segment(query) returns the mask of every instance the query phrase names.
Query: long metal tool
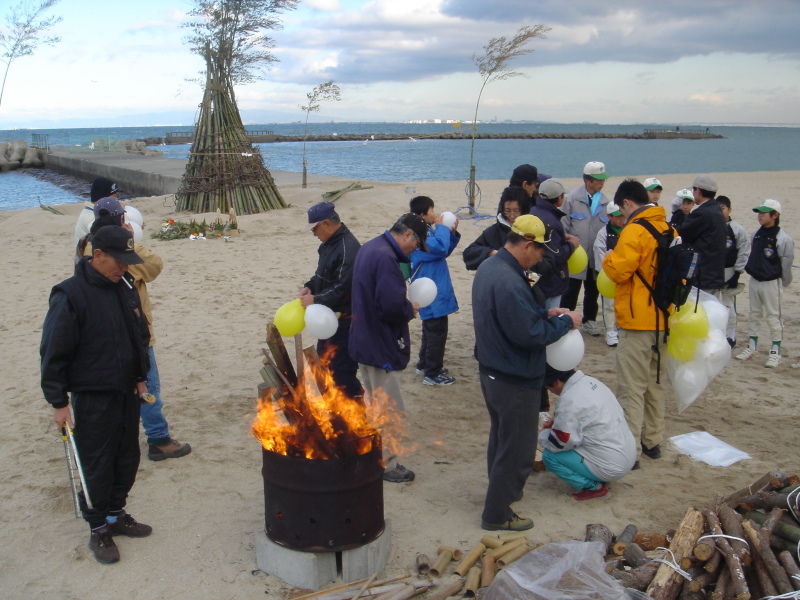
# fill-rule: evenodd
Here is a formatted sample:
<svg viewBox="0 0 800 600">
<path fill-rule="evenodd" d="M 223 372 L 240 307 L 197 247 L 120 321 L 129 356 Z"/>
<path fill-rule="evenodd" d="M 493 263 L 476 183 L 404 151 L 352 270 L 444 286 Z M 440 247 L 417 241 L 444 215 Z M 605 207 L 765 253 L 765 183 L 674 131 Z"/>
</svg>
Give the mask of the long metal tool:
<svg viewBox="0 0 800 600">
<path fill-rule="evenodd" d="M 66 425 L 66 430 L 69 436 L 72 445 L 75 461 L 79 475 L 83 492 L 85 497 L 86 503 L 89 509 L 93 509 L 83 471 L 72 428 Z"/>
<path fill-rule="evenodd" d="M 75 517 L 79 518 L 77 491 L 75 485 L 72 462 L 70 455 L 67 439 L 66 426 L 62 424 L 61 429 L 61 434 L 64 450 L 70 485 L 74 508 Z"/>
</svg>

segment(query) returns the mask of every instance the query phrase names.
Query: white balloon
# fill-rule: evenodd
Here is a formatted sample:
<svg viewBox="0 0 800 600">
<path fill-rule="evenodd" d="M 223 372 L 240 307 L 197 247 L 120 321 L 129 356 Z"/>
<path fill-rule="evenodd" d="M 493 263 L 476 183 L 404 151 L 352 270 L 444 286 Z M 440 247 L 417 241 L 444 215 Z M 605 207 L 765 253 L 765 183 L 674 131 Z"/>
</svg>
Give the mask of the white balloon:
<svg viewBox="0 0 800 600">
<path fill-rule="evenodd" d="M 429 306 L 435 300 L 437 293 L 437 287 L 435 283 L 432 279 L 425 277 L 421 277 L 412 282 L 408 291 L 408 299 L 413 302 L 417 303 L 421 308 Z"/>
<path fill-rule="evenodd" d="M 707 301 L 701 301 L 701 304 L 706 312 L 711 329 L 723 332 L 724 333 L 727 327 L 728 313 L 728 308 L 723 305 L 720 301 L 713 297 L 712 297 Z"/>
<path fill-rule="evenodd" d="M 143 228 L 144 224 L 144 220 L 142 215 L 140 211 L 133 206 L 127 205 L 125 208 L 125 220 L 129 223 L 134 222 Z"/>
<path fill-rule="evenodd" d="M 560 371 L 567 371 L 575 368 L 579 364 L 583 357 L 585 348 L 583 339 L 579 330 L 574 329 L 557 341 L 551 344 L 546 347 L 546 359 L 548 364 L 553 368 Z"/>
<path fill-rule="evenodd" d="M 143 231 L 141 226 L 133 221 L 128 223 L 133 230 L 133 238 L 135 243 L 141 243 L 143 239 Z"/>
<path fill-rule="evenodd" d="M 335 313 L 329 307 L 318 304 L 310 304 L 305 311 L 305 331 L 320 340 L 324 340 L 329 338 L 335 334 L 338 328 L 338 320 Z"/>
<path fill-rule="evenodd" d="M 457 218 L 455 214 L 451 212 L 447 211 L 441 214 L 442 218 L 442 225 L 450 230 L 455 225 Z"/>
</svg>

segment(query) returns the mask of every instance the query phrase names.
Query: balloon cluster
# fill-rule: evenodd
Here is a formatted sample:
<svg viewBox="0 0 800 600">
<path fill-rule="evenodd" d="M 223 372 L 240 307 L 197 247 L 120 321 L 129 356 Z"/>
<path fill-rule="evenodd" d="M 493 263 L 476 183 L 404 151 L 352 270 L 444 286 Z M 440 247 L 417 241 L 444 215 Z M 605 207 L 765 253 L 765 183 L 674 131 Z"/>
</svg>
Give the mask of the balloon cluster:
<svg viewBox="0 0 800 600">
<path fill-rule="evenodd" d="M 316 338 L 322 340 L 327 339 L 334 335 L 338 328 L 338 319 L 336 315 L 329 307 L 318 304 L 313 304 L 304 308 L 299 298 L 282 305 L 276 312 L 274 322 L 280 334 L 284 337 L 291 337 L 304 331 Z"/>
<path fill-rule="evenodd" d="M 693 291 L 688 302 L 673 313 L 669 319 L 669 335 L 667 345 L 667 367 L 676 397 L 679 412 L 685 410 L 705 389 L 727 364 L 731 356 L 731 350 L 725 335 L 727 323 L 728 309 L 716 298 L 704 292 Z"/>
</svg>

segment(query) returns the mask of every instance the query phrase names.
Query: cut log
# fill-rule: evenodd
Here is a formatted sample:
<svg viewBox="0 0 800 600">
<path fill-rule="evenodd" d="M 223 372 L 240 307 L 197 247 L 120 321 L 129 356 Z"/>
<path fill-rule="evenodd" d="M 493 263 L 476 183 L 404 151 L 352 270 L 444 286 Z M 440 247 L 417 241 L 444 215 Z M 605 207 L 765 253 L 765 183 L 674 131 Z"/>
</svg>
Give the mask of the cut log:
<svg viewBox="0 0 800 600">
<path fill-rule="evenodd" d="M 674 556 L 676 561 L 680 561 L 684 556 L 690 554 L 703 530 L 703 515 L 693 508 L 688 508 L 669 547 Z M 656 600 L 673 600 L 678 595 L 684 578 L 671 567 L 665 564 L 661 564 L 652 582 L 647 589 L 647 594 Z M 749 600 L 749 597 L 737 599 L 740 600 Z"/>
<path fill-rule="evenodd" d="M 715 549 L 715 551 L 711 558 L 705 563 L 704 568 L 707 572 L 712 572 L 716 570 L 722 562 L 723 558 L 723 554 L 719 549 Z"/>
<path fill-rule="evenodd" d="M 267 325 L 267 343 L 272 355 L 276 367 L 285 377 L 288 382 L 289 387 L 295 387 L 297 384 L 297 376 L 281 336 L 276 327 L 272 322 Z"/>
<path fill-rule="evenodd" d="M 628 524 L 623 530 L 612 545 L 613 554 L 618 555 L 622 555 L 626 545 L 633 542 L 638 530 L 634 524 Z"/>
<path fill-rule="evenodd" d="M 631 542 L 632 543 L 627 544 L 623 552 L 623 558 L 631 567 L 636 568 L 646 564 L 651 561 L 646 555 L 639 545 Z"/>
<path fill-rule="evenodd" d="M 788 476 L 782 471 L 775 470 L 767 473 L 752 484 L 724 498 L 723 502 L 734 508 L 737 500 L 742 497 L 752 495 L 767 490 L 775 490 L 780 489 L 788 485 Z"/>
<path fill-rule="evenodd" d="M 786 551 L 782 551 L 778 556 L 778 559 L 789 577 L 791 583 L 795 590 L 800 590 L 800 568 L 790 553 Z"/>
<path fill-rule="evenodd" d="M 771 491 L 769 492 L 763 492 L 753 495 L 745 496 L 735 501 L 735 508 L 742 509 L 745 511 L 756 510 L 769 510 L 776 508 L 788 509 L 788 494 Z"/>
<path fill-rule="evenodd" d="M 604 544 L 603 555 L 608 554 L 609 548 L 613 542 L 614 538 L 613 532 L 607 526 L 597 523 L 599 524 L 587 524 L 586 529 L 585 542 L 599 541 Z"/>
<path fill-rule="evenodd" d="M 693 550 L 693 555 L 700 560 L 707 561 L 713 556 L 716 550 L 716 545 L 713 538 L 706 538 L 698 541 Z"/>
<path fill-rule="evenodd" d="M 797 544 L 800 540 L 800 527 L 793 527 L 784 523 L 779 522 L 772 533 Z M 751 511 L 746 514 L 744 518 L 749 519 L 760 525 L 764 523 L 767 520 L 768 516 L 763 513 L 756 511 Z"/>
<path fill-rule="evenodd" d="M 777 552 L 788 551 L 796 560 L 797 556 L 797 544 L 796 544 L 774 534 L 770 536 L 770 545 L 773 550 Z"/>
<path fill-rule="evenodd" d="M 727 569 L 722 569 L 716 582 L 713 590 L 709 595 L 709 600 L 724 600 L 731 584 L 730 571 Z"/>
<path fill-rule="evenodd" d="M 711 573 L 707 571 L 703 570 L 702 573 L 693 578 L 689 583 L 689 590 L 696 592 L 704 590 L 717 580 L 722 569 L 719 569 L 718 571 Z"/>
<path fill-rule="evenodd" d="M 659 563 L 648 563 L 648 564 L 629 571 L 625 571 L 617 570 L 612 572 L 611 576 L 615 578 L 624 587 L 634 589 L 641 591 L 645 591 L 654 579 L 659 567 Z"/>
<path fill-rule="evenodd" d="M 634 537 L 633 542 L 637 543 L 644 551 L 653 551 L 660 547 L 666 548 L 669 542 L 668 541 L 666 535 L 655 532 L 638 532 Z"/>
<path fill-rule="evenodd" d="M 732 584 L 735 594 L 736 600 L 750 600 L 751 595 L 747 585 L 744 572 L 739 557 L 732 549 L 727 540 L 723 536 L 716 539 L 717 548 L 723 553 L 728 567 L 731 573 Z M 703 514 L 714 535 L 723 535 L 721 525 L 716 514 L 709 510 L 705 510 Z"/>
<path fill-rule="evenodd" d="M 696 556 L 690 555 L 686 555 L 680 562 L 680 567 L 685 570 L 688 570 L 692 568 L 700 568 L 702 569 L 706 561 L 698 559 Z"/>
<path fill-rule="evenodd" d="M 778 523 L 780 523 L 781 519 L 785 512 L 785 510 L 780 508 L 773 508 L 769 514 L 767 518 L 761 525 L 761 529 L 769 535 L 773 533 Z"/>
<path fill-rule="evenodd" d="M 705 600 L 705 593 L 701 590 L 693 591 L 690 584 L 694 581 L 685 580 L 683 583 L 679 596 L 678 595 L 679 600 Z"/>
<path fill-rule="evenodd" d="M 730 546 L 738 555 L 743 566 L 745 567 L 749 565 L 751 561 L 750 551 L 745 536 L 742 526 L 742 517 L 731 508 L 727 506 L 722 506 L 718 514 L 723 533 L 741 539 L 733 540 L 729 540 Z"/>
<path fill-rule="evenodd" d="M 785 571 L 776 558 L 769 545 L 766 535 L 766 531 L 758 529 L 752 522 L 746 520 L 743 524 L 744 530 L 749 539 L 754 552 L 760 559 L 755 567 L 755 571 L 763 591 L 769 595 L 774 595 L 769 584 L 765 582 L 764 573 L 771 582 L 776 592 L 781 594 L 791 592 L 792 588 Z"/>
</svg>

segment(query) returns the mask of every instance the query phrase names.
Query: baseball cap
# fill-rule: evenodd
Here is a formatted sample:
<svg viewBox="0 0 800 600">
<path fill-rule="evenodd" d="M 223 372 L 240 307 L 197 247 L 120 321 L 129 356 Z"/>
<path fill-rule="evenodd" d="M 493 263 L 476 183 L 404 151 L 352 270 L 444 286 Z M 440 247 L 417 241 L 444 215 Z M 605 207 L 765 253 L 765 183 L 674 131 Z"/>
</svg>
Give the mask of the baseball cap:
<svg viewBox="0 0 800 600">
<path fill-rule="evenodd" d="M 595 179 L 602 180 L 606 180 L 609 176 L 605 170 L 605 165 L 601 162 L 589 162 L 585 165 L 583 173 L 585 176 L 589 176 Z"/>
<path fill-rule="evenodd" d="M 142 258 L 134 252 L 134 241 L 131 233 L 126 229 L 122 227 L 113 225 L 109 225 L 99 228 L 91 238 L 92 250 L 98 249 L 110 255 L 118 261 L 126 265 L 140 264 L 144 262 Z"/>
<path fill-rule="evenodd" d="M 94 203 L 93 209 L 95 218 L 103 216 L 115 216 L 124 214 L 124 209 L 118 199 L 112 196 L 101 198 Z"/>
<path fill-rule="evenodd" d="M 648 191 L 652 191 L 658 188 L 664 189 L 661 183 L 657 178 L 652 177 L 645 179 L 643 185 Z"/>
<path fill-rule="evenodd" d="M 763 213 L 775 211 L 779 213 L 781 212 L 781 205 L 778 201 L 771 199 L 766 199 L 757 207 L 753 208 L 753 212 L 761 212 Z"/>
<path fill-rule="evenodd" d="M 335 205 L 330 202 L 321 202 L 314 205 L 307 210 L 308 223 L 304 230 L 310 230 L 323 221 L 338 216 L 335 209 Z"/>
<path fill-rule="evenodd" d="M 681 198 L 683 200 L 690 200 L 695 201 L 693 193 L 691 189 L 686 188 L 686 189 L 679 190 L 677 193 L 677 197 Z"/>
<path fill-rule="evenodd" d="M 562 195 L 567 193 L 567 190 L 559 180 L 554 178 L 551 178 L 544 181 L 539 187 L 539 196 L 549 201 L 555 201 Z"/>
<path fill-rule="evenodd" d="M 528 240 L 543 244 L 548 244 L 551 240 L 551 227 L 535 215 L 526 214 L 521 216 L 516 219 L 511 227 L 511 231 L 526 238 Z"/>
<path fill-rule="evenodd" d="M 619 206 L 613 202 L 609 202 L 606 206 L 606 211 L 609 216 L 623 216 L 621 210 Z"/>
<path fill-rule="evenodd" d="M 92 203 L 97 202 L 99 199 L 110 196 L 113 194 L 118 193 L 118 187 L 114 182 L 104 177 L 98 177 L 93 180 L 90 191 L 90 198 Z"/>
<path fill-rule="evenodd" d="M 701 189 L 706 191 L 713 192 L 717 192 L 718 188 L 718 184 L 714 178 L 707 174 L 701 174 L 696 177 L 693 183 L 693 187 Z"/>
<path fill-rule="evenodd" d="M 416 235 L 420 245 L 420 249 L 424 252 L 428 252 L 426 241 L 428 232 L 428 227 L 422 217 L 413 213 L 406 213 L 399 218 L 398 222 L 412 230 Z"/>
</svg>

